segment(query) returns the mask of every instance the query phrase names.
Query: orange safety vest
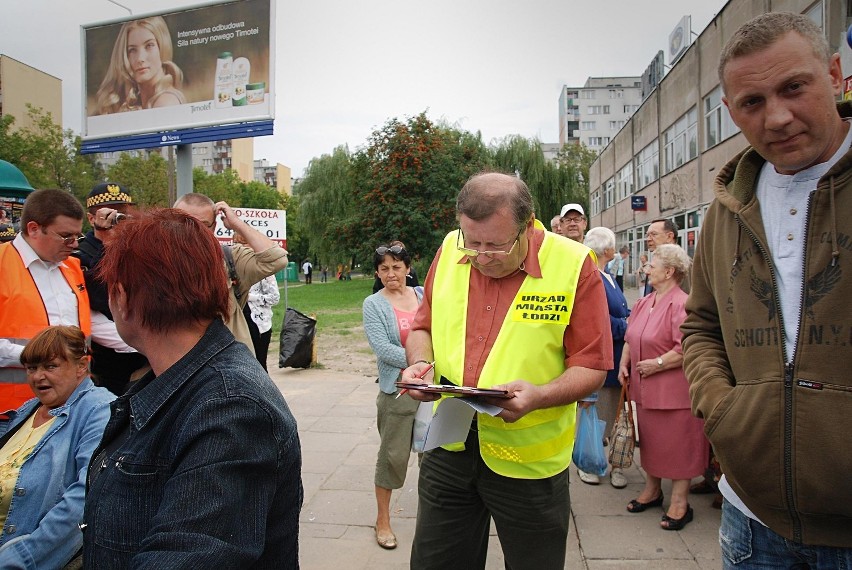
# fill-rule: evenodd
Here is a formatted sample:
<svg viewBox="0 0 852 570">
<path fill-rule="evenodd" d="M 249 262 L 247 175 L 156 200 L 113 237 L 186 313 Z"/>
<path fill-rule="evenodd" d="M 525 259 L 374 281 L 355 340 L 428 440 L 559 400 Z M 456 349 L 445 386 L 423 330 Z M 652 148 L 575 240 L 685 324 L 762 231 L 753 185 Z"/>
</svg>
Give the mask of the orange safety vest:
<svg viewBox="0 0 852 570">
<path fill-rule="evenodd" d="M 29 271 L 25 266 L 19 252 L 11 243 L 0 244 L 0 338 L 22 345 L 50 324 L 45 306 L 40 293 Z M 0 412 L 17 408 L 24 402 L 34 396 L 27 384 L 24 369 L 20 366 L 10 366 L 5 368 L 0 368 Z M 69 257 L 59 269 L 77 298 L 78 317 L 80 328 L 88 338 L 91 334 L 91 319 L 89 302 L 85 287 L 85 282 L 78 258 Z"/>
</svg>

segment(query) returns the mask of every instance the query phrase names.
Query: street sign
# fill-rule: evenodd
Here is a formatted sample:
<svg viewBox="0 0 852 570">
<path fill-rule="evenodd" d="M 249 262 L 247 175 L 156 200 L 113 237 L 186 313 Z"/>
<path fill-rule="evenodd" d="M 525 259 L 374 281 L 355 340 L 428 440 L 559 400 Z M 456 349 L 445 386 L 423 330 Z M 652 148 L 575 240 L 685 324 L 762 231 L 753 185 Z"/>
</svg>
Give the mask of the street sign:
<svg viewBox="0 0 852 570">
<path fill-rule="evenodd" d="M 631 197 L 631 209 L 635 211 L 643 211 L 647 210 L 646 196 L 637 196 L 635 195 Z"/>
<path fill-rule="evenodd" d="M 282 247 L 286 249 L 286 210 L 281 210 L 246 208 L 232 208 L 237 216 L 251 227 L 277 243 Z M 214 234 L 219 241 L 224 244 L 231 244 L 233 240 L 233 232 L 224 226 L 221 217 L 217 217 Z"/>
</svg>

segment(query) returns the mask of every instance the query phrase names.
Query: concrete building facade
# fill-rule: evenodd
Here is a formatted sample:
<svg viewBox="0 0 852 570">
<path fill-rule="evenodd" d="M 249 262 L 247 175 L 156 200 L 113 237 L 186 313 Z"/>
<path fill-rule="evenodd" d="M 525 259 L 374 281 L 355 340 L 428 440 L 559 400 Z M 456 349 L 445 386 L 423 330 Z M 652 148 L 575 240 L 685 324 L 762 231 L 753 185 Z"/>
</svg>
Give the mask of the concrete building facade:
<svg viewBox="0 0 852 570">
<path fill-rule="evenodd" d="M 55 124 L 62 126 L 62 84 L 61 80 L 19 61 L 4 55 L 0 54 L 0 117 L 11 114 L 15 119 L 13 129 L 19 129 L 32 127 L 27 108 L 28 103 L 35 108 L 40 108 L 51 115 Z"/>
<path fill-rule="evenodd" d="M 727 161 L 745 148 L 748 143 L 732 121 L 726 107 L 721 101 L 722 93 L 717 74 L 717 66 L 722 47 L 735 30 L 753 17 L 768 11 L 789 11 L 806 14 L 822 27 L 833 51 L 839 51 L 841 41 L 850 22 L 846 0 L 729 0 L 627 122 L 624 127 L 602 150 L 590 170 L 589 227 L 604 226 L 613 229 L 617 237 L 617 248 L 626 245 L 630 248 L 630 271 L 635 273 L 640 255 L 646 251 L 644 236 L 651 221 L 658 218 L 672 218 L 679 227 L 679 242 L 692 256 L 706 210 L 714 197 L 712 185 L 717 172 Z M 633 209 L 632 202 L 644 200 L 645 209 Z"/>
<path fill-rule="evenodd" d="M 573 87 L 563 86 L 559 100 L 559 133 L 561 145 L 580 142 L 597 152 L 604 148 L 624 126 L 629 118 L 639 107 L 642 101 L 641 78 L 637 77 L 589 77 L 583 87 Z"/>
</svg>

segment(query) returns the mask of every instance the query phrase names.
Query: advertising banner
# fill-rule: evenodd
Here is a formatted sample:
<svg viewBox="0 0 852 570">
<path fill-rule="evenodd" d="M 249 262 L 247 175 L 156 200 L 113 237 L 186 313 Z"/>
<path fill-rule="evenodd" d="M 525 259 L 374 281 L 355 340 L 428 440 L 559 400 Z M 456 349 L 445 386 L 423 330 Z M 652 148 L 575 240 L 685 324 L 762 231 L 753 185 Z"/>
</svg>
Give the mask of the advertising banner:
<svg viewBox="0 0 852 570">
<path fill-rule="evenodd" d="M 274 119 L 274 65 L 273 0 L 238 0 L 112 22 L 82 27 L 83 64 L 83 139 L 125 136 L 197 127 Z"/>
<path fill-rule="evenodd" d="M 286 210 L 280 210 L 249 208 L 233 208 L 236 215 L 251 227 L 277 243 L 282 247 L 286 249 Z M 223 225 L 221 218 L 217 216 L 214 234 L 219 241 L 224 244 L 231 244 L 233 240 L 233 232 Z"/>
</svg>

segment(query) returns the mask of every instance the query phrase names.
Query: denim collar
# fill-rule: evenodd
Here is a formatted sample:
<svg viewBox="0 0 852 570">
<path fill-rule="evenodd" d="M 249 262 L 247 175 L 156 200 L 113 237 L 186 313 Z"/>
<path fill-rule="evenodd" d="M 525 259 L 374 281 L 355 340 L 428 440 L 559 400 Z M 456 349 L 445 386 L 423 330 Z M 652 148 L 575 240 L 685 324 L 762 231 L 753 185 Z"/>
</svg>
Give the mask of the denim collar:
<svg viewBox="0 0 852 570">
<path fill-rule="evenodd" d="M 88 375 L 75 389 L 63 405 L 48 411 L 49 415 L 56 417 L 63 414 L 67 415 L 67 410 L 87 392 L 96 387 Z M 32 412 L 32 411 L 40 405 L 40 400 L 34 397 L 21 405 L 19 409 L 14 412 L 9 414 L 11 418 L 27 418 Z"/>
<path fill-rule="evenodd" d="M 130 400 L 131 420 L 137 430 L 141 429 L 162 406 L 187 382 L 216 355 L 236 341 L 221 319 L 217 318 L 213 320 L 198 343 L 176 363 L 159 376 L 154 376 L 153 371 L 149 372 L 132 387 L 126 396 Z"/>
</svg>

